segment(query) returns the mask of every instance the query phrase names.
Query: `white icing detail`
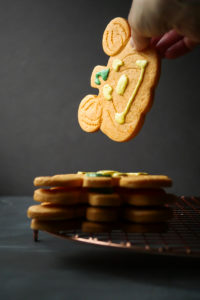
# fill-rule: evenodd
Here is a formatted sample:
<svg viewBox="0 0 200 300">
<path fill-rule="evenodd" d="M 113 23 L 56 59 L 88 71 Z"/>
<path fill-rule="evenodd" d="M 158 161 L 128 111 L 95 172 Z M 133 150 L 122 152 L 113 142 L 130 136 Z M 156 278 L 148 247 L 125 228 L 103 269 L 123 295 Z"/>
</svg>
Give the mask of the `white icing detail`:
<svg viewBox="0 0 200 300">
<path fill-rule="evenodd" d="M 147 60 L 137 60 L 136 63 L 137 66 L 141 68 L 145 68 L 148 62 Z"/>
<path fill-rule="evenodd" d="M 115 119 L 119 124 L 123 124 L 125 121 L 125 113 L 123 112 L 121 113 L 116 113 L 115 115 Z"/>
<path fill-rule="evenodd" d="M 128 76 L 125 74 L 123 74 L 118 81 L 116 88 L 116 92 L 120 95 L 123 95 L 125 90 L 128 83 Z"/>
<path fill-rule="evenodd" d="M 111 96 L 113 89 L 109 84 L 105 84 L 103 87 L 103 94 L 105 98 L 106 99 L 110 101 L 112 98 L 112 94 Z"/>
<path fill-rule="evenodd" d="M 148 62 L 147 60 L 137 60 L 135 64 L 141 68 L 140 76 L 131 96 L 129 99 L 127 104 L 123 112 L 115 114 L 115 120 L 120 124 L 124 124 L 125 122 L 125 118 L 127 114 L 128 113 L 134 99 L 142 82 L 144 76 L 145 68 Z"/>
<path fill-rule="evenodd" d="M 119 59 L 115 59 L 114 61 L 113 59 L 112 67 L 114 71 L 118 72 L 120 67 L 120 66 L 124 65 L 124 62 L 123 61 Z"/>
</svg>

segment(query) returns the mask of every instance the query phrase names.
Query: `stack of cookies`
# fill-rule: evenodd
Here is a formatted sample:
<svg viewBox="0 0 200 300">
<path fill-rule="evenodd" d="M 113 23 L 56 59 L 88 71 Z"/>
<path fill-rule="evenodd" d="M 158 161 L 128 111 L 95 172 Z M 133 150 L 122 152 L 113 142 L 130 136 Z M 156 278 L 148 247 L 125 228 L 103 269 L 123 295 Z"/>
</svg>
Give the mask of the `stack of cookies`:
<svg viewBox="0 0 200 300">
<path fill-rule="evenodd" d="M 166 193 L 164 189 L 162 189 L 172 185 L 171 179 L 166 176 L 162 175 L 149 175 L 136 176 L 135 177 L 131 176 L 123 177 L 120 181 L 120 185 L 119 192 L 121 196 L 122 200 L 124 204 L 122 212 L 122 218 L 125 222 L 123 223 L 123 227 L 125 231 L 130 232 L 161 232 L 167 228 L 167 221 L 171 219 L 173 215 L 172 210 L 168 205 L 171 204 L 175 201 L 176 197 L 174 195 Z"/>
<path fill-rule="evenodd" d="M 56 232 L 60 230 L 75 229 L 81 227 L 83 232 L 101 232 L 121 228 L 126 231 L 135 232 L 150 232 L 161 231 L 165 229 L 167 222 L 172 216 L 172 210 L 168 205 L 174 201 L 175 196 L 167 193 L 163 188 L 171 186 L 172 180 L 168 177 L 164 175 L 150 175 L 146 173 L 122 173 L 116 171 L 104 170 L 95 172 L 79 172 L 76 174 L 68 174 L 40 177 L 36 177 L 34 181 L 34 186 L 41 187 L 34 191 L 34 200 L 41 203 L 28 208 L 28 217 L 32 219 L 31 228 L 35 230 L 44 230 Z"/>
<path fill-rule="evenodd" d="M 73 174 L 68 174 L 62 175 L 39 177 L 35 178 L 34 185 L 38 187 L 43 187 L 35 190 L 33 197 L 35 201 L 36 201 L 41 203 L 37 205 L 30 206 L 27 213 L 28 217 L 32 219 L 31 224 L 31 228 L 34 230 L 44 230 L 52 232 L 57 232 L 60 230 L 74 229 L 80 226 L 80 221 L 85 215 L 85 205 L 81 201 L 85 198 L 80 196 L 85 194 L 82 190 L 82 184 L 83 180 L 81 175 Z"/>
<path fill-rule="evenodd" d="M 84 176 L 84 181 L 83 185 L 89 188 L 88 193 L 88 204 L 89 206 L 86 211 L 86 221 L 82 223 L 82 231 L 107 231 L 110 229 L 116 229 L 120 228 L 130 232 L 148 232 L 163 231 L 166 227 L 167 222 L 172 216 L 172 209 L 167 205 L 173 202 L 175 195 L 167 194 L 162 187 L 169 187 L 173 183 L 169 177 L 162 175 L 149 175 L 146 173 L 123 173 L 107 170 L 103 170 L 95 173 L 86 173 Z"/>
<path fill-rule="evenodd" d="M 86 211 L 86 220 L 82 224 L 82 230 L 85 232 L 97 232 L 108 231 L 115 228 L 119 221 L 120 211 L 120 207 L 122 204 L 122 200 L 119 193 L 117 192 L 116 188 L 118 185 L 120 177 L 113 177 L 114 171 L 100 171 L 96 172 L 89 172 L 84 174 L 84 178 L 83 187 L 87 188 L 88 192 L 88 207 Z"/>
</svg>

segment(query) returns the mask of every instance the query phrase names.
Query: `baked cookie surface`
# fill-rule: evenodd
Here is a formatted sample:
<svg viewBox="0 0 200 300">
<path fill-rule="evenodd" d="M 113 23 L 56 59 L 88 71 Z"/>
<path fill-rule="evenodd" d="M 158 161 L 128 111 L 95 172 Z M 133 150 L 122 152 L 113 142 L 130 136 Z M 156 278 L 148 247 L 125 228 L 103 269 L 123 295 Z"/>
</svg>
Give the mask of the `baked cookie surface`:
<svg viewBox="0 0 200 300">
<path fill-rule="evenodd" d="M 119 185 L 121 186 L 119 187 L 134 188 L 156 188 L 167 187 L 171 187 L 172 183 L 172 181 L 168 176 L 164 175 L 144 175 L 136 176 L 132 175 L 134 176 L 127 176 L 121 177 Z"/>
<path fill-rule="evenodd" d="M 139 189 L 131 190 L 129 189 L 128 191 L 124 190 L 121 194 L 122 199 L 124 203 L 135 206 L 160 206 L 173 203 L 175 200 L 175 196 L 171 194 L 167 194 L 163 189 L 151 189 L 145 188 L 147 189 Z"/>
<path fill-rule="evenodd" d="M 110 56 L 107 66 L 96 66 L 93 71 L 91 78 L 91 86 L 100 90 L 98 95 L 88 95 L 81 101 L 78 112 L 78 120 L 82 129 L 87 132 L 94 132 L 100 129 L 105 134 L 111 139 L 118 142 L 124 142 L 129 140 L 135 136 L 142 127 L 146 114 L 151 108 L 153 100 L 153 91 L 158 81 L 160 70 L 160 61 L 154 47 L 141 52 L 134 50 L 130 43 L 130 38 L 131 34 L 128 22 L 122 18 L 115 18 L 107 26 L 103 35 L 103 48 L 105 53 Z"/>
<path fill-rule="evenodd" d="M 34 185 L 37 186 L 49 186 L 56 187 L 54 186 L 63 187 L 71 187 L 69 188 L 76 187 L 81 187 L 83 182 L 83 179 L 81 174 L 56 174 L 58 175 L 50 176 L 44 176 L 36 177 L 34 180 Z"/>
<path fill-rule="evenodd" d="M 46 204 L 44 205 L 34 205 L 29 207 L 27 212 L 27 216 L 30 218 L 41 220 L 64 220 L 73 219 L 81 217 L 85 215 L 85 209 L 81 207 L 71 207 L 61 206 L 57 206 Z"/>
<path fill-rule="evenodd" d="M 86 211 L 86 218 L 88 221 L 101 222 L 114 222 L 118 220 L 119 213 L 117 209 L 115 208 L 106 208 L 88 207 Z"/>
<path fill-rule="evenodd" d="M 131 222 L 136 223 L 146 224 L 147 223 L 158 223 L 165 222 L 172 218 L 172 209 L 168 207 L 159 207 L 155 208 L 150 208 L 152 209 L 146 208 L 125 208 L 122 214 L 124 219 Z"/>
<path fill-rule="evenodd" d="M 119 194 L 115 193 L 106 194 L 102 193 L 89 193 L 88 199 L 89 197 L 88 203 L 92 206 L 97 206 L 104 207 L 108 206 L 113 207 L 119 207 L 122 203 L 121 199 Z"/>
<path fill-rule="evenodd" d="M 44 220 L 32 219 L 31 222 L 31 226 L 30 224 L 31 229 L 36 230 L 49 231 L 47 232 L 57 233 L 60 231 L 68 230 L 72 230 L 76 229 L 81 228 L 81 221 L 77 220 Z"/>
<path fill-rule="evenodd" d="M 53 204 L 68 205 L 72 205 L 77 204 L 81 202 L 81 198 L 80 196 L 81 192 L 79 188 L 65 189 L 67 188 L 55 188 L 45 189 L 39 188 L 41 189 L 36 189 L 34 192 L 33 199 L 38 202 L 49 202 Z"/>
</svg>

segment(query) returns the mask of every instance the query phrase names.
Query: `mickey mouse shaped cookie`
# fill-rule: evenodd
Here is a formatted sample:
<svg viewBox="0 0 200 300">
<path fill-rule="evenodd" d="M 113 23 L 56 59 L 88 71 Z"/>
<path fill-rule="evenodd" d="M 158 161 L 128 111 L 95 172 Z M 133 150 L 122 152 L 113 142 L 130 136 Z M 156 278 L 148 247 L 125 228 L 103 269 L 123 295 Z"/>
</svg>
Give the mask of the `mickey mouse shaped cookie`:
<svg viewBox="0 0 200 300">
<path fill-rule="evenodd" d="M 143 125 L 146 113 L 150 110 L 153 100 L 153 91 L 159 77 L 159 59 L 154 48 L 149 48 L 141 52 L 136 51 L 130 43 L 130 38 L 131 34 L 128 22 L 122 18 L 114 18 L 107 26 L 103 35 L 103 48 L 105 53 L 110 56 L 107 66 L 96 66 L 93 71 L 91 78 L 91 86 L 100 90 L 98 95 L 88 95 L 84 97 L 80 104 L 78 112 L 78 117 L 79 123 L 82 129 L 87 132 L 94 132 L 100 130 L 111 139 L 118 142 L 124 142 L 129 140 L 137 134 Z"/>
</svg>

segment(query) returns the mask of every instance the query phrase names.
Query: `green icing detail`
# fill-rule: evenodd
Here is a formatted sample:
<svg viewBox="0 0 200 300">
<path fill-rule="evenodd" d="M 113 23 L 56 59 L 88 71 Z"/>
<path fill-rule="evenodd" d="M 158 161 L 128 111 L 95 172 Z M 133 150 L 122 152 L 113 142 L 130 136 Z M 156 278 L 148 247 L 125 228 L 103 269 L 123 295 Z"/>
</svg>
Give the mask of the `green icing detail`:
<svg viewBox="0 0 200 300">
<path fill-rule="evenodd" d="M 110 69 L 110 68 L 107 69 L 105 69 L 96 73 L 95 78 L 95 83 L 98 85 L 102 84 L 101 83 L 99 79 L 100 76 L 105 82 L 107 80 Z"/>
<path fill-rule="evenodd" d="M 111 175 L 109 174 L 105 174 L 107 175 L 103 174 L 94 172 L 89 172 L 85 174 L 87 175 L 85 176 L 90 177 L 111 177 Z"/>
<path fill-rule="evenodd" d="M 78 174 L 83 174 L 87 176 L 88 177 L 115 177 L 130 176 L 147 175 L 149 174 L 145 172 L 129 172 L 123 173 L 118 171 L 110 170 L 99 170 L 101 171 L 93 172 L 78 172 Z M 102 191 L 102 188 L 101 189 Z"/>
</svg>

